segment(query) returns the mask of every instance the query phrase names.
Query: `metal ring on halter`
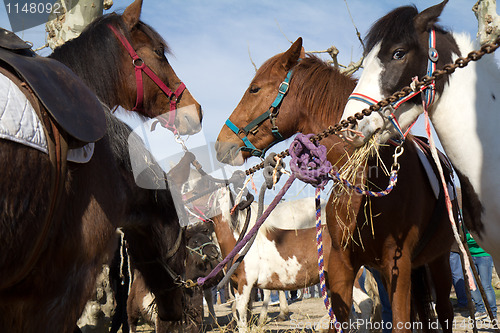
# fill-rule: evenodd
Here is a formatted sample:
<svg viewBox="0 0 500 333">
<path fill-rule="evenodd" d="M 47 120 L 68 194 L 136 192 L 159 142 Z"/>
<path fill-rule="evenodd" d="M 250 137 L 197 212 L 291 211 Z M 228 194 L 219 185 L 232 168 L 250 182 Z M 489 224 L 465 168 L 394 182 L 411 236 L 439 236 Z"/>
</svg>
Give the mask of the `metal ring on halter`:
<svg viewBox="0 0 500 333">
<path fill-rule="evenodd" d="M 135 58 L 137 59 L 133 59 L 132 62 L 134 66 L 134 67 L 139 68 L 144 67 L 145 63 L 142 59 L 143 58 Z M 140 63 L 140 65 L 139 65 L 135 62 L 139 61 Z"/>
</svg>

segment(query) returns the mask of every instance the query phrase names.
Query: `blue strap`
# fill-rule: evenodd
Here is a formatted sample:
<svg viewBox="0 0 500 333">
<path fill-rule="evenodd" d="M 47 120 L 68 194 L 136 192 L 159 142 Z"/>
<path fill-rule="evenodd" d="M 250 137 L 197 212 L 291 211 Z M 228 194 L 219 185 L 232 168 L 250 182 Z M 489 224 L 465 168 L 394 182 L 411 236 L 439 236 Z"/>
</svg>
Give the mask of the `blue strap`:
<svg viewBox="0 0 500 333">
<path fill-rule="evenodd" d="M 240 150 L 247 151 L 248 151 L 254 156 L 262 157 L 260 156 L 262 156 L 266 153 L 256 148 L 245 135 L 245 136 L 239 138 L 244 142 L 245 146 L 246 147 L 241 147 Z M 240 130 L 237 126 L 228 119 L 227 119 L 225 123 L 235 134 L 239 136 Z"/>
<path fill-rule="evenodd" d="M 250 152 L 254 156 L 263 157 L 268 148 L 276 143 L 284 140 L 283 136 L 279 132 L 273 121 L 273 126 L 271 129 L 273 135 L 276 139 L 270 146 L 263 150 L 257 149 L 250 141 L 247 137 L 248 133 L 254 128 L 259 126 L 263 122 L 269 118 L 276 117 L 276 114 L 271 114 L 271 109 L 276 110 L 278 109 L 289 88 L 289 84 L 294 70 L 290 69 L 287 74 L 284 80 L 280 85 L 278 89 L 278 93 L 270 108 L 243 128 L 239 128 L 227 118 L 225 123 L 236 135 L 240 136 L 240 132 L 244 134 L 244 136 L 240 138 L 246 146 L 239 149 L 241 150 Z"/>
<path fill-rule="evenodd" d="M 287 74 L 287 75 L 284 80 L 280 85 L 278 89 L 278 94 L 275 99 L 271 105 L 272 108 L 276 108 L 279 106 L 287 92 L 289 87 L 289 83 L 293 73 L 293 69 L 290 69 Z"/>
<path fill-rule="evenodd" d="M 227 119 L 225 123 L 234 133 L 238 135 L 239 133 L 239 128 L 233 123 L 228 119 Z"/>
<path fill-rule="evenodd" d="M 436 62 L 438 61 L 439 57 L 437 50 L 435 49 L 436 45 L 436 39 L 435 30 L 431 29 L 429 32 L 429 46 L 428 57 L 427 76 L 432 76 L 432 74 L 436 69 Z M 425 101 L 427 107 L 431 105 L 434 101 L 435 93 L 435 84 L 433 81 L 427 88 L 424 93 Z"/>
</svg>

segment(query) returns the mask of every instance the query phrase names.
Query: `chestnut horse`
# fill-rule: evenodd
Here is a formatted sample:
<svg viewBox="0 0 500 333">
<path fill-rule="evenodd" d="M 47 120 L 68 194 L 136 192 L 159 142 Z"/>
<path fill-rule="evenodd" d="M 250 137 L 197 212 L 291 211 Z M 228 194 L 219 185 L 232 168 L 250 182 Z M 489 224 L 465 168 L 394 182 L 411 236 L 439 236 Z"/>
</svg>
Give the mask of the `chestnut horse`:
<svg viewBox="0 0 500 333">
<path fill-rule="evenodd" d="M 328 264 L 328 270 L 335 273 L 327 276 L 334 312 L 341 322 L 346 322 L 351 308 L 352 288 L 356 273 L 361 265 L 367 265 L 380 270 L 387 285 L 393 312 L 393 328 L 397 331 L 409 331 L 411 295 L 412 283 L 412 269 L 428 264 L 436 290 L 436 308 L 441 324 L 446 332 L 452 329 L 445 324 L 453 319 L 453 312 L 449 299 L 451 280 L 449 261 L 449 252 L 453 239 L 443 200 L 437 200 L 417 155 L 416 148 L 410 139 L 404 144 L 405 154 L 398 159 L 401 167 L 396 188 L 388 196 L 372 199 L 349 192 L 333 193 L 326 208 L 326 219 L 332 243 Z M 265 150 L 278 140 L 276 131 L 285 139 L 298 132 L 319 133 L 328 125 L 337 123 L 356 81 L 315 57 L 310 55 L 305 56 L 302 47 L 302 41 L 300 37 L 285 53 L 274 56 L 261 66 L 241 100 L 220 132 L 216 145 L 218 159 L 225 163 L 239 164 L 256 152 Z M 328 148 L 328 159 L 334 165 L 340 162 L 346 151 L 341 140 L 336 137 L 328 137 L 320 142 Z M 387 188 L 388 178 L 379 168 L 376 160 L 370 160 L 367 184 L 373 189 Z M 268 111 L 273 122 L 261 118 L 250 126 L 244 127 L 268 109 L 278 93 L 278 89 L 287 93 L 278 107 Z M 386 165 L 392 165 L 393 148 L 380 148 L 380 156 Z M 256 149 L 243 148 L 245 144 L 239 137 L 245 137 Z M 340 200 L 335 203 L 334 199 L 337 194 Z M 270 127 L 272 122 L 276 125 L 274 130 Z M 294 74 L 288 75 L 291 69 Z"/>
<path fill-rule="evenodd" d="M 114 236 L 117 227 L 122 227 L 129 244 L 132 258 L 142 273 L 149 288 L 155 293 L 160 317 L 166 320 L 180 320 L 182 313 L 182 290 L 173 280 L 184 273 L 185 246 L 180 239 L 181 232 L 171 195 L 166 191 L 141 189 L 135 184 L 127 144 L 130 129 L 106 110 L 107 129 L 105 136 L 96 142 L 93 156 L 87 164 L 68 163 L 58 207 L 38 253 L 33 253 L 34 243 L 41 232 L 51 199 L 51 163 L 46 153 L 10 140 L 0 140 L 0 187 L 3 197 L 0 212 L 0 241 L 2 248 L 0 257 L 0 332 L 72 332 L 95 287 L 96 277 L 104 263 L 110 259 L 116 244 Z M 63 63 L 75 72 L 108 108 L 119 105 L 132 110 L 137 96 L 134 68 L 129 54 L 111 28 L 128 41 L 143 60 L 172 91 L 178 89 L 180 81 L 168 63 L 164 52 L 169 50 L 162 38 L 150 27 L 139 20 L 143 1 L 135 0 L 121 15 L 109 14 L 90 24 L 80 36 L 55 50 L 51 57 Z M 179 133 L 191 133 L 199 129 L 201 118 L 201 107 L 185 89 L 177 100 L 177 108 L 190 105 L 194 107 L 178 112 L 173 123 Z M 153 117 L 169 111 L 170 98 L 149 78 L 144 77 L 141 114 Z M 7 74 L 12 81 L 24 90 L 33 107 L 45 108 L 14 74 Z M 150 158 L 146 151 L 138 152 L 145 158 Z M 158 167 L 155 176 L 164 178 Z M 52 86 L 54 95 L 59 92 Z M 138 142 L 137 150 L 143 149 Z M 170 267 L 169 274 L 164 267 Z"/>
<path fill-rule="evenodd" d="M 500 69 L 493 55 L 485 55 L 480 61 L 471 61 L 465 68 L 459 68 L 451 75 L 436 82 L 436 93 L 433 103 L 428 106 L 428 114 L 443 147 L 452 162 L 462 187 L 464 220 L 482 248 L 492 255 L 499 268 L 500 261 L 500 198 L 498 189 L 500 185 L 497 168 L 500 163 L 500 152 L 496 137 L 498 132 L 500 100 Z M 397 8 L 378 20 L 371 29 L 367 37 L 366 49 L 367 55 L 364 62 L 365 69 L 355 91 L 375 99 L 382 99 L 409 84 L 414 76 L 422 78 L 429 67 L 429 51 L 433 47 L 438 53 L 434 68 L 439 69 L 481 47 L 467 35 L 448 31 L 436 24 L 448 1 L 444 1 L 420 12 L 414 6 L 406 6 Z M 359 129 L 368 140 L 375 131 L 379 133 L 377 139 L 383 142 L 395 134 L 394 128 L 382 114 L 377 113 L 361 120 Z M 419 96 L 403 104 L 393 114 L 404 129 L 417 119 L 424 111 L 422 100 Z M 367 106 L 353 100 L 346 105 L 344 117 L 351 116 Z M 364 139 L 352 137 L 355 146 L 363 144 Z M 434 45 L 430 45 L 429 38 L 430 34 L 436 37 L 432 39 Z"/>
</svg>

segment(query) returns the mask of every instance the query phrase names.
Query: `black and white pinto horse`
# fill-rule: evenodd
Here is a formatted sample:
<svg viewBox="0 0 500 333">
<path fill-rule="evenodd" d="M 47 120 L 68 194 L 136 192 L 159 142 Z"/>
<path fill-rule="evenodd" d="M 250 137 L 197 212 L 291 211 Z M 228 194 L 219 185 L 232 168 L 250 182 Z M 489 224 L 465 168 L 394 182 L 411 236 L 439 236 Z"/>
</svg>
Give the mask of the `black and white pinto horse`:
<svg viewBox="0 0 500 333">
<path fill-rule="evenodd" d="M 464 68 L 459 69 L 447 78 L 436 81 L 434 102 L 428 108 L 429 116 L 444 149 L 459 176 L 464 199 L 463 211 L 465 220 L 481 247 L 491 254 L 498 266 L 500 262 L 500 181 L 497 168 L 500 164 L 500 146 L 497 142 L 498 126 L 500 122 L 500 70 L 492 55 L 486 55 L 479 61 L 471 62 Z M 357 96 L 366 96 L 374 100 L 380 100 L 411 83 L 413 77 L 423 78 L 428 64 L 430 44 L 429 35 L 435 32 L 435 46 L 438 56 L 436 63 L 438 69 L 479 47 L 469 36 L 448 32 L 435 24 L 448 1 L 444 1 L 419 13 L 415 7 L 408 6 L 397 8 L 377 21 L 370 30 L 365 44 L 367 53 L 363 63 L 364 70 L 354 91 Z M 378 142 L 384 142 L 398 134 L 388 118 L 386 110 L 363 118 L 347 137 L 359 147 L 376 133 Z M 424 110 L 421 97 L 417 96 L 392 112 L 402 129 L 408 128 Z M 351 98 L 345 108 L 343 120 L 367 107 L 361 100 Z"/>
</svg>

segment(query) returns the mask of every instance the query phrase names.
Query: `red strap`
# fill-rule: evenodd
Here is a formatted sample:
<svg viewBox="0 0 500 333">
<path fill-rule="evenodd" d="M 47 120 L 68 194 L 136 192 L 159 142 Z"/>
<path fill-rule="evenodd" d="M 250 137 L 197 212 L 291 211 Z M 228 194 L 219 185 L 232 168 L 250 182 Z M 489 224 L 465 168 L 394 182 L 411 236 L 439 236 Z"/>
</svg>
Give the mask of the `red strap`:
<svg viewBox="0 0 500 333">
<path fill-rule="evenodd" d="M 109 24 L 108 26 L 126 49 L 133 60 L 133 63 L 135 70 L 137 93 L 136 103 L 133 109 L 135 111 L 142 111 L 144 95 L 142 73 L 143 72 L 155 82 L 155 83 L 170 99 L 170 110 L 169 119 L 167 123 L 160 120 L 161 126 L 168 128 L 176 133 L 175 125 L 174 124 L 176 115 L 177 101 L 186 88 L 185 84 L 181 82 L 178 88 L 173 93 L 165 84 L 144 62 L 137 54 L 129 42 L 116 28 Z"/>
</svg>

